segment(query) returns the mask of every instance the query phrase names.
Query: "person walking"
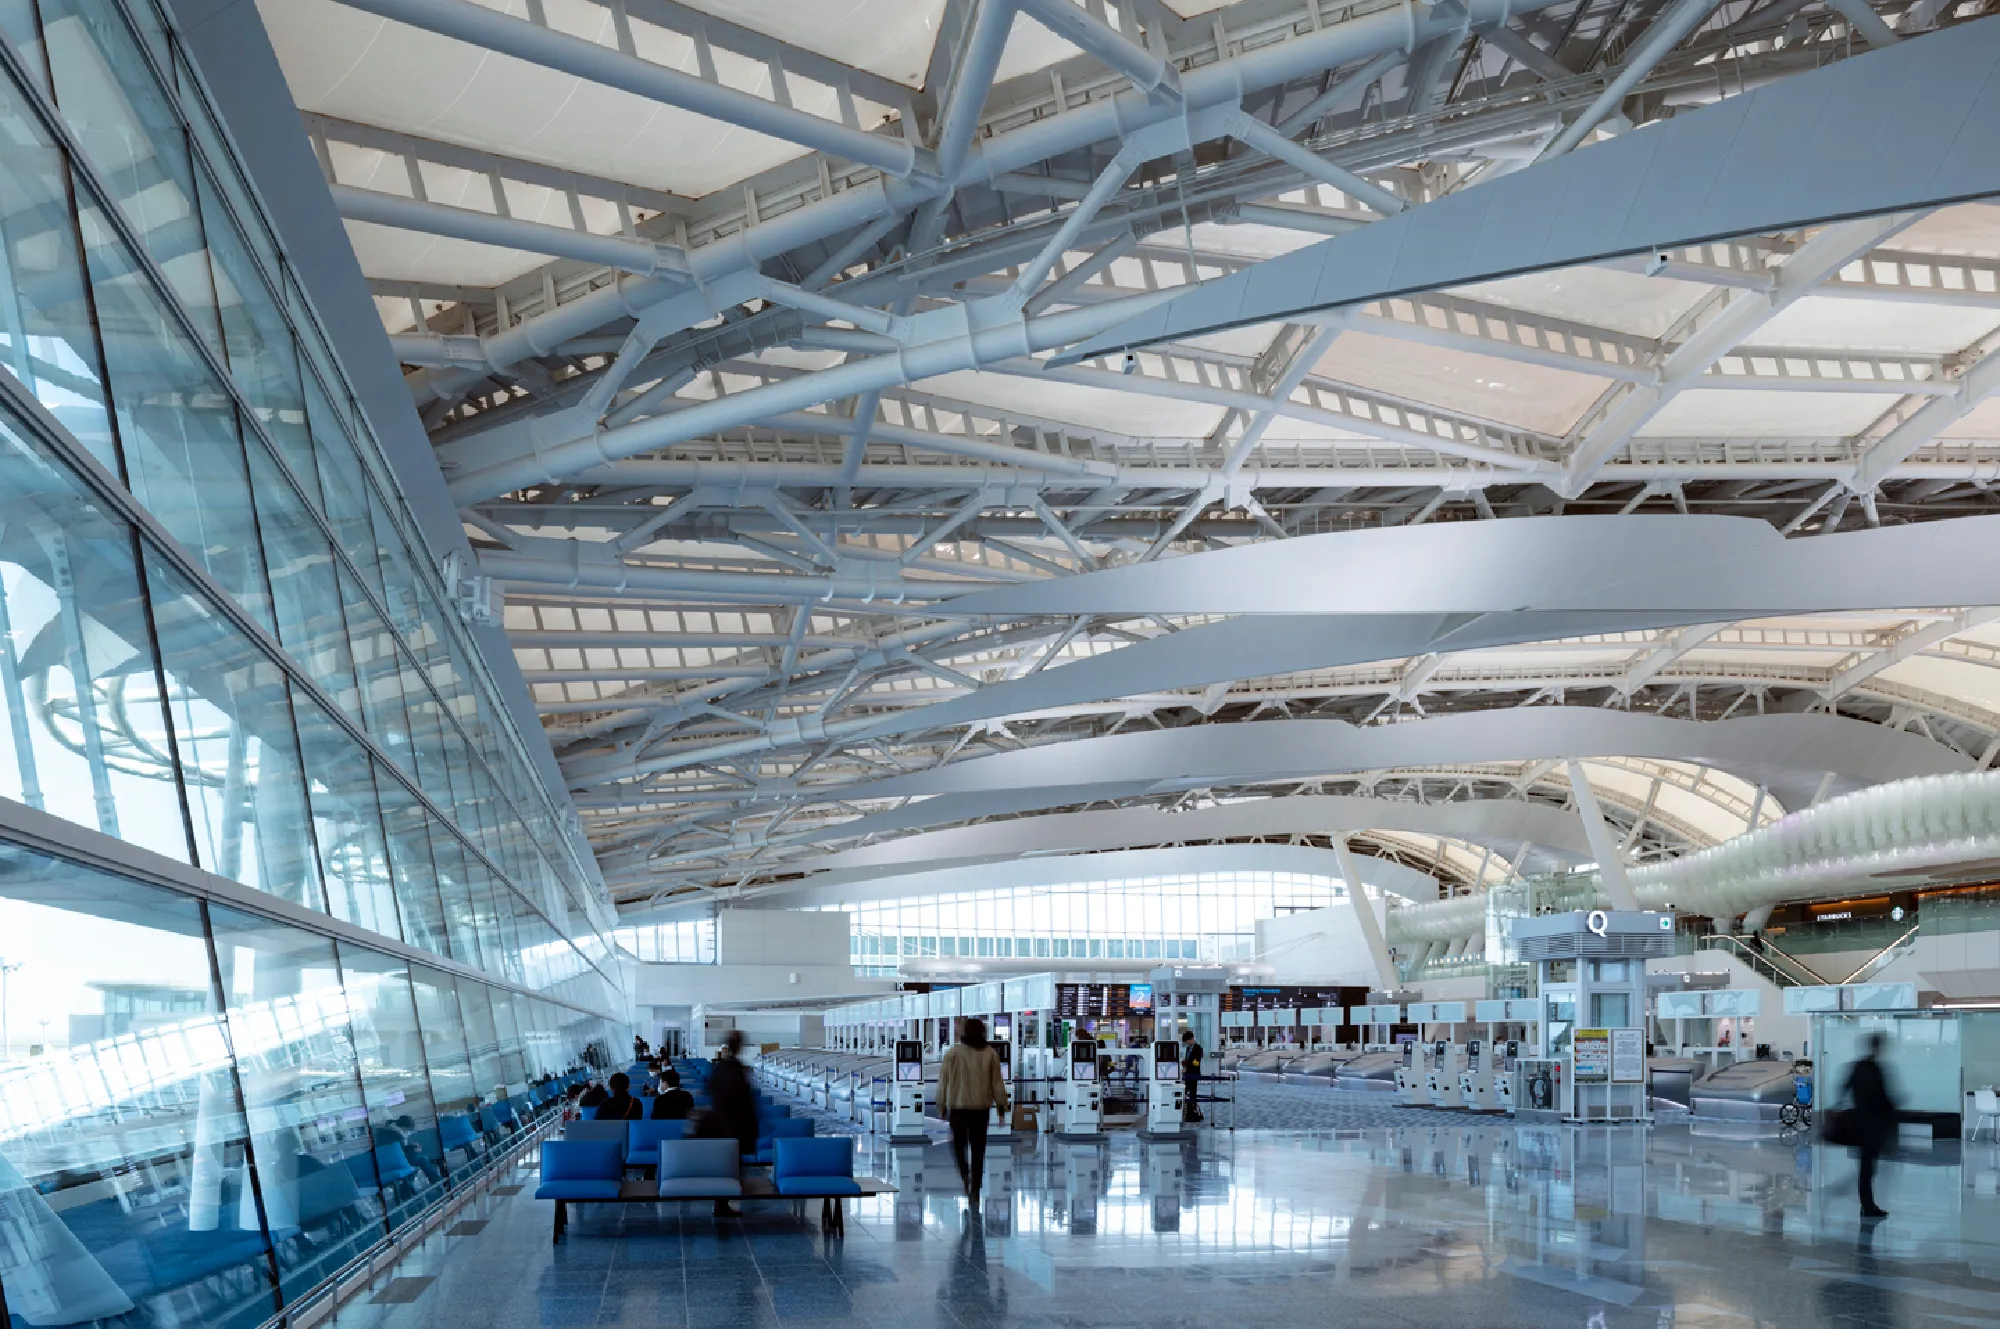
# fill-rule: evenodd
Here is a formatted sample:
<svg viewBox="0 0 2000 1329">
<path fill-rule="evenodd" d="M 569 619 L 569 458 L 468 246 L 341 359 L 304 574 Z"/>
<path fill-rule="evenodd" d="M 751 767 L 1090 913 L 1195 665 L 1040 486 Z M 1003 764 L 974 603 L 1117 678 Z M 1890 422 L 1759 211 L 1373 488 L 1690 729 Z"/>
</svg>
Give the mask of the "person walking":
<svg viewBox="0 0 2000 1329">
<path fill-rule="evenodd" d="M 615 1073 L 609 1080 L 610 1093 L 604 1101 L 597 1106 L 593 1114 L 593 1120 L 617 1121 L 645 1119 L 644 1105 L 629 1093 L 630 1085 L 629 1077 L 623 1073 Z"/>
<path fill-rule="evenodd" d="M 1199 1108 L 1199 1089 L 1204 1053 L 1192 1030 L 1184 1028 L 1180 1034 L 1181 1050 L 1181 1065 L 1184 1093 L 1183 1122 L 1198 1123 L 1205 1120 Z"/>
<path fill-rule="evenodd" d="M 1878 1030 L 1867 1035 L 1865 1056 L 1849 1069 L 1844 1089 L 1852 1108 L 1853 1138 L 1859 1153 L 1858 1192 L 1863 1219 L 1881 1219 L 1888 1213 L 1877 1205 L 1872 1187 L 1880 1154 L 1894 1140 L 1899 1128 L 1899 1110 L 1881 1059 L 1886 1043 L 1885 1035 Z"/>
<path fill-rule="evenodd" d="M 756 1153 L 758 1130 L 755 1098 L 746 1069 L 739 1058 L 744 1041 L 741 1031 L 731 1029 L 713 1063 L 707 1086 L 712 1107 L 703 1122 L 705 1136 L 736 1139 L 741 1155 Z M 715 1207 L 716 1217 L 735 1217 L 739 1214 L 724 1200 L 717 1200 Z"/>
<path fill-rule="evenodd" d="M 978 1211 L 990 1113 L 996 1109 L 1004 1115 L 1009 1109 L 1005 1079 L 997 1052 L 988 1044 L 984 1021 L 972 1016 L 961 1021 L 959 1042 L 945 1053 L 939 1073 L 938 1105 L 950 1128 L 954 1159 L 973 1213 Z"/>
</svg>

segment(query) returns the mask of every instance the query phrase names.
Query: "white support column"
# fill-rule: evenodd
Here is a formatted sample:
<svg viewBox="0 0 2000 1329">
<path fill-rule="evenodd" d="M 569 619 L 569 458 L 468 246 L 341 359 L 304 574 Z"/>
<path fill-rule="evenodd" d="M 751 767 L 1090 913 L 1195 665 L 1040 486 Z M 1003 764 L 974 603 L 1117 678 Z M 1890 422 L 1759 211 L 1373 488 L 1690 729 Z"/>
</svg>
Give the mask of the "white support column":
<svg viewBox="0 0 2000 1329">
<path fill-rule="evenodd" d="M 1351 851 L 1344 838 L 1334 838 L 1333 845 L 1339 866 L 1355 911 L 1358 925 L 1373 962 L 1381 988 L 1385 991 L 1395 991 L 1402 985 L 1386 943 L 1381 922 L 1376 917 Z"/>
<path fill-rule="evenodd" d="M 1637 909 L 1636 901 L 1625 874 L 1619 848 L 1603 818 L 1601 808 L 1580 762 L 1572 758 L 1565 763 L 1586 836 L 1599 865 L 1601 886 L 1613 909 L 1630 911 Z"/>
</svg>

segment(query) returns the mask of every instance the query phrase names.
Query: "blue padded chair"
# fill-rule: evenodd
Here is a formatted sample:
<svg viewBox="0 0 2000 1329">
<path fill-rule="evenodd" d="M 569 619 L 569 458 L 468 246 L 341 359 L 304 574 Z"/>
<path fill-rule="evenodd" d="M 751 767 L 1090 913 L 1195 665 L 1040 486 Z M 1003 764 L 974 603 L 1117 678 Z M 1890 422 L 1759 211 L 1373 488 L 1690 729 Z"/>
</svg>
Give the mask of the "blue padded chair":
<svg viewBox="0 0 2000 1329">
<path fill-rule="evenodd" d="M 619 1146 L 621 1152 L 625 1148 L 627 1135 L 626 1128 L 628 1123 L 621 1121 L 578 1120 L 567 1124 L 564 1129 L 563 1138 L 569 1141 L 611 1142 Z"/>
<path fill-rule="evenodd" d="M 728 1139 L 681 1139 L 661 1142 L 658 1166 L 658 1193 L 661 1199 L 734 1199 L 742 1195 L 736 1142 Z"/>
<path fill-rule="evenodd" d="M 607 1141 L 547 1141 L 542 1144 L 541 1181 L 534 1198 L 555 1200 L 553 1240 L 559 1241 L 566 1227 L 568 1203 L 574 1201 L 614 1201 L 620 1197 L 623 1173 L 622 1145 Z"/>
<path fill-rule="evenodd" d="M 454 1149 L 474 1149 L 478 1136 L 469 1118 L 462 1114 L 449 1114 L 439 1117 L 438 1124 L 441 1150 L 448 1152 Z"/>
<path fill-rule="evenodd" d="M 626 1122 L 626 1157 L 628 1165 L 654 1167 L 658 1164 L 662 1142 L 686 1139 L 689 1123 L 684 1120 L 647 1120 Z"/>
<path fill-rule="evenodd" d="M 810 1118 L 788 1118 L 770 1121 L 764 1124 L 756 1153 L 749 1158 L 758 1165 L 771 1165 L 774 1161 L 773 1146 L 778 1139 L 790 1139 L 811 1138 L 814 1134 L 814 1123 Z"/>
<path fill-rule="evenodd" d="M 374 1153 L 377 1177 L 383 1187 L 388 1188 L 416 1174 L 418 1169 L 409 1159 L 404 1144 L 400 1142 L 390 1142 L 375 1147 Z"/>
<path fill-rule="evenodd" d="M 779 1195 L 828 1195 L 851 1196 L 862 1194 L 853 1173 L 853 1142 L 850 1137 L 784 1137 L 774 1140 L 773 1180 Z"/>
</svg>

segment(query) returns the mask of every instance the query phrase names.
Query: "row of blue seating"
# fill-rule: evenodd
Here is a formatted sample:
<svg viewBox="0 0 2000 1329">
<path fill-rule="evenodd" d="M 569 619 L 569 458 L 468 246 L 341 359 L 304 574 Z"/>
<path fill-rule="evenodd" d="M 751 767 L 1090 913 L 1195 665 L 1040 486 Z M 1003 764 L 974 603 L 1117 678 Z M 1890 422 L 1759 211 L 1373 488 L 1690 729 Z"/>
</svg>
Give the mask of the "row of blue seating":
<svg viewBox="0 0 2000 1329">
<path fill-rule="evenodd" d="M 535 1198 L 554 1201 L 553 1240 L 560 1241 L 567 1224 L 567 1206 L 571 1203 L 646 1203 L 689 1200 L 733 1200 L 745 1197 L 737 1144 L 727 1139 L 661 1139 L 658 1146 L 656 1183 L 629 1187 L 624 1176 L 629 1159 L 621 1143 L 611 1140 L 573 1139 L 543 1143 L 541 1177 Z M 846 1137 L 779 1137 L 772 1142 L 773 1191 L 776 1198 L 799 1199 L 818 1198 L 835 1204 L 826 1212 L 834 1228 L 841 1227 L 838 1200 L 863 1194 L 853 1172 L 853 1140 Z M 629 1123 L 633 1126 L 671 1123 Z"/>
</svg>

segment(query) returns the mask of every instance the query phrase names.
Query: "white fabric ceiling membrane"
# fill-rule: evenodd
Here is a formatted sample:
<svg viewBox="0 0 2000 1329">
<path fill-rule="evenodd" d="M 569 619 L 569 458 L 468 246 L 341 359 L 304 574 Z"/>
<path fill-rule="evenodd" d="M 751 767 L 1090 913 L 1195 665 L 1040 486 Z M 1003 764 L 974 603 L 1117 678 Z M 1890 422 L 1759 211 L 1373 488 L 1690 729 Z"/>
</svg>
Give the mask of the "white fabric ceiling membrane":
<svg viewBox="0 0 2000 1329">
<path fill-rule="evenodd" d="M 1346 795 L 1300 795 L 1244 800 L 1181 811 L 1152 806 L 1094 810 L 1014 819 L 923 833 L 830 854 L 786 861 L 786 870 L 828 874 L 829 881 L 874 876 L 883 868 L 920 864 L 939 867 L 1031 855 L 1089 852 L 1182 841 L 1268 836 L 1340 834 L 1376 830 L 1400 830 L 1461 840 L 1513 856 L 1526 844 L 1540 853 L 1543 868 L 1588 861 L 1592 852 L 1576 814 L 1551 806 L 1512 799 L 1491 799 L 1430 804 Z"/>
<path fill-rule="evenodd" d="M 1704 722 L 1593 707 L 1550 706 L 1460 713 L 1401 723 L 1361 726 L 1330 719 L 1267 720 L 1111 735 L 1007 752 L 843 788 L 847 800 L 1061 788 L 1064 799 L 1097 782 L 1166 792 L 1258 781 L 1283 781 L 1389 768 L 1547 759 L 1624 756 L 1699 762 L 1772 789 L 1787 807 L 1809 804 L 1822 773 L 1832 773 L 1838 793 L 1883 781 L 1972 770 L 1975 762 L 1928 739 L 1851 718 L 1822 713 L 1780 714 Z"/>
</svg>

